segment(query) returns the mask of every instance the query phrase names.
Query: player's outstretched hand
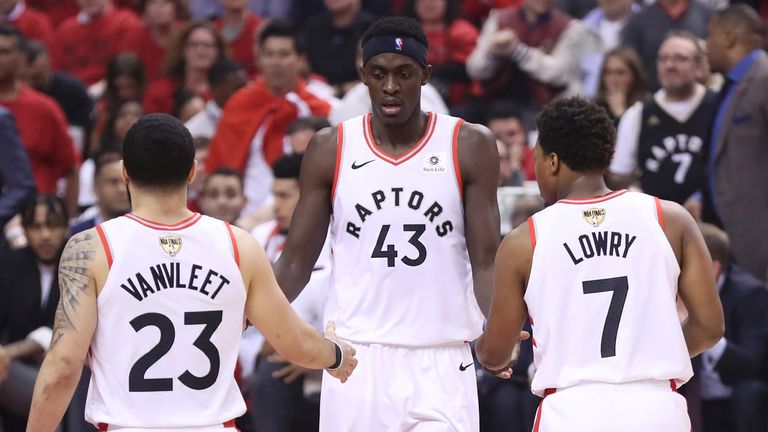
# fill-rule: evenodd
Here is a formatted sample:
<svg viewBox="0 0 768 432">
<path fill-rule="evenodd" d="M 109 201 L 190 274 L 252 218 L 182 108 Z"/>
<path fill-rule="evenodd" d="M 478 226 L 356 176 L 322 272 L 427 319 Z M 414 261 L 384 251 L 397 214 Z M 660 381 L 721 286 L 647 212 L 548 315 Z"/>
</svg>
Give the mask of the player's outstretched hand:
<svg viewBox="0 0 768 432">
<path fill-rule="evenodd" d="M 325 337 L 340 346 L 342 350 L 342 361 L 340 366 L 332 370 L 326 369 L 330 375 L 338 379 L 343 383 L 346 382 L 350 375 L 351 375 L 357 364 L 357 359 L 355 358 L 356 350 L 351 346 L 337 336 L 335 332 L 335 321 L 328 321 L 325 331 Z"/>
<path fill-rule="evenodd" d="M 502 379 L 510 379 L 512 375 L 513 371 L 512 367 L 515 365 L 518 359 L 520 351 L 520 345 L 521 341 L 526 340 L 530 337 L 530 333 L 526 331 L 521 331 L 518 337 L 518 339 L 514 346 L 510 360 L 508 364 L 502 368 L 498 369 L 491 369 L 483 365 L 483 369 L 488 373 Z"/>
</svg>

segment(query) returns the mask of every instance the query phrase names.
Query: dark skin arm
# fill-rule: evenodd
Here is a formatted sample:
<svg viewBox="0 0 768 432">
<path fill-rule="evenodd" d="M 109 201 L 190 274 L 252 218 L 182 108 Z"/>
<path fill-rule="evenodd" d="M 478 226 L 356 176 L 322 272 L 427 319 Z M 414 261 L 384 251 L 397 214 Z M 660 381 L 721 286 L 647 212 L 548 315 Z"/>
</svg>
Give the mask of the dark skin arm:
<svg viewBox="0 0 768 432">
<path fill-rule="evenodd" d="M 692 216 L 679 204 L 668 201 L 661 201 L 665 225 L 665 233 L 676 256 L 681 269 L 678 281 L 678 294 L 689 315 L 682 324 L 683 332 L 690 356 L 694 357 L 715 344 L 724 335 L 724 316 L 716 286 L 711 259 L 702 235 Z"/>
<path fill-rule="evenodd" d="M 503 378 L 509 378 L 512 372 L 509 368 L 517 356 L 516 352 L 517 341 L 527 339 L 530 334 L 520 331 L 528 314 L 524 296 L 529 277 L 533 254 L 527 221 L 516 228 L 504 238 L 497 254 L 494 275 L 494 294 L 487 325 L 484 333 L 478 340 L 476 347 L 478 361 L 489 371 Z"/>
<path fill-rule="evenodd" d="M 500 238 L 500 224 L 497 197 L 497 189 L 499 170 L 499 158 L 495 138 L 486 127 L 464 122 L 459 132 L 458 142 L 459 163 L 463 182 L 464 194 L 465 232 L 468 252 L 472 268 L 474 291 L 478 304 L 484 315 L 488 316 L 492 296 L 493 264 Z"/>
<path fill-rule="evenodd" d="M 331 194 L 334 177 L 337 141 L 337 128 L 327 128 L 315 134 L 310 141 L 303 160 L 300 176 L 300 197 L 291 221 L 291 227 L 284 250 L 279 259 L 274 265 L 275 276 L 287 299 L 292 302 L 301 292 L 308 282 L 315 264 L 325 241 L 332 211 Z"/>
</svg>

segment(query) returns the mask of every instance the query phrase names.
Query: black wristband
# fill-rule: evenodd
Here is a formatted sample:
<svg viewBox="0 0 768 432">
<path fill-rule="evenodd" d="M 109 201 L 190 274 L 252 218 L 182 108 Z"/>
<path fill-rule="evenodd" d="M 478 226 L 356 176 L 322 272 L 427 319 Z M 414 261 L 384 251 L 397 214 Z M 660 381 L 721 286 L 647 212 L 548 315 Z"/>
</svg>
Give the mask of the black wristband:
<svg viewBox="0 0 768 432">
<path fill-rule="evenodd" d="M 343 351 L 340 345 L 332 340 L 328 339 L 332 344 L 333 342 L 335 349 L 335 362 L 330 366 L 326 370 L 333 371 L 337 369 L 342 365 L 343 361 Z"/>
</svg>

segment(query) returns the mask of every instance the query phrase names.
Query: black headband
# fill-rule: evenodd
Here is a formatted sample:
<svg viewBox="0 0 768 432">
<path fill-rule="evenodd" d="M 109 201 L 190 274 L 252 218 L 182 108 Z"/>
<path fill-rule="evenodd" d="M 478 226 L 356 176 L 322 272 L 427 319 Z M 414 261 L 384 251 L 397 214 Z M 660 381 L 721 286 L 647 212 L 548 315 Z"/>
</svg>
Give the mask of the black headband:
<svg viewBox="0 0 768 432">
<path fill-rule="evenodd" d="M 392 35 L 382 35 L 373 37 L 364 43 L 363 48 L 363 65 L 372 57 L 384 53 L 392 53 L 404 55 L 410 57 L 423 66 L 427 66 L 427 46 L 420 41 L 411 37 L 404 37 Z"/>
</svg>

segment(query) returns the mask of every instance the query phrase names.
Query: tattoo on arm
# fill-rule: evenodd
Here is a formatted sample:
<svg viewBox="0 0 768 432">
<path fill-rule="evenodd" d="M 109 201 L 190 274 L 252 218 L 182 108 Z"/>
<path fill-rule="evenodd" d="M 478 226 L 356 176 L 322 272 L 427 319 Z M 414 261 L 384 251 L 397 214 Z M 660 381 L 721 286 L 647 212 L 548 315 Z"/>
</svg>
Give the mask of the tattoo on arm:
<svg viewBox="0 0 768 432">
<path fill-rule="evenodd" d="M 96 247 L 96 242 L 92 241 L 95 237 L 91 232 L 83 232 L 71 238 L 63 251 L 58 272 L 60 295 L 60 299 L 55 316 L 53 336 L 50 347 L 54 348 L 65 334 L 72 330 L 77 331 L 75 321 L 78 314 L 81 300 L 85 296 L 92 295 L 89 291 L 91 284 L 90 269 L 95 257 Z"/>
</svg>

